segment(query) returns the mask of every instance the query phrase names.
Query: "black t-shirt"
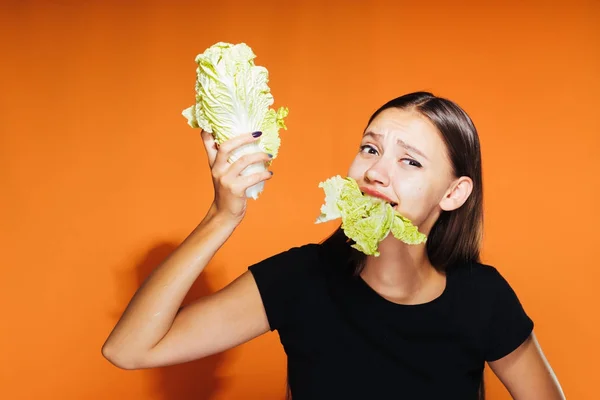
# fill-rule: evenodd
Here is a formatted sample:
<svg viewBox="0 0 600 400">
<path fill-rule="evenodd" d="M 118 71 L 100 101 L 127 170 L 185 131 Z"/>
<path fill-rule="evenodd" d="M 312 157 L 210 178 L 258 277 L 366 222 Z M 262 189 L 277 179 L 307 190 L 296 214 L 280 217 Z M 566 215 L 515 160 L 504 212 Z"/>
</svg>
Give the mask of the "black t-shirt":
<svg viewBox="0 0 600 400">
<path fill-rule="evenodd" d="M 518 347 L 532 332 L 533 324 L 508 283 L 495 268 L 477 263 L 455 266 L 447 271 L 446 287 L 439 297 L 428 303 L 416 305 L 402 305 L 391 302 L 377 294 L 361 277 L 351 273 L 320 244 L 308 244 L 287 250 L 248 267 L 256 281 L 272 331 L 277 330 L 288 359 L 288 377 L 293 400 L 344 399 L 436 399 L 476 399 L 485 362 L 499 359 Z"/>
</svg>

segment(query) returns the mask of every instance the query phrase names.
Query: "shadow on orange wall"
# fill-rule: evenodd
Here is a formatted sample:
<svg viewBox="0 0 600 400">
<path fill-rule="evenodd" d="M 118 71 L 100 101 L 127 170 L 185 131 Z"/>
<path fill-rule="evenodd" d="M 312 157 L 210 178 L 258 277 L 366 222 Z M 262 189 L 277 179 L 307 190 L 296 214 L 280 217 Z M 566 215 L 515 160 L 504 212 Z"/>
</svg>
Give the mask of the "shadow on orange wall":
<svg viewBox="0 0 600 400">
<path fill-rule="evenodd" d="M 165 400 L 179 400 L 185 398 L 192 398 L 198 400 L 209 400 L 226 386 L 228 378 L 224 377 L 219 377 L 217 373 L 219 368 L 225 361 L 229 352 L 222 352 L 206 358 L 182 364 L 160 368 L 152 369 L 154 375 L 149 378 L 157 398 L 161 398 Z M 122 289 L 118 296 L 124 300 L 121 304 L 127 304 L 131 297 L 131 290 L 136 291 L 156 267 L 176 249 L 177 244 L 164 242 L 151 247 L 143 258 L 135 267 L 135 285 Z M 216 291 L 209 283 L 209 274 L 201 274 L 192 287 L 184 300 L 184 305 L 197 298 L 208 295 Z M 122 309 L 115 314 L 121 315 Z M 209 268 L 219 268 L 213 266 Z"/>
</svg>

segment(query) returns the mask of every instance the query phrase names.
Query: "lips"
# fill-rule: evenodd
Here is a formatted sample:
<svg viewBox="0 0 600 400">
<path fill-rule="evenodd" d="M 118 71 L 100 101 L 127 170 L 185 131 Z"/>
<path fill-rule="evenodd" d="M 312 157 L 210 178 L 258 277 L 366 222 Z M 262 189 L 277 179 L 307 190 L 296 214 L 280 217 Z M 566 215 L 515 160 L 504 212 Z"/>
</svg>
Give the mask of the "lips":
<svg viewBox="0 0 600 400">
<path fill-rule="evenodd" d="M 386 196 L 376 190 L 368 188 L 369 187 L 361 187 L 360 189 L 364 196 L 364 194 L 366 194 L 373 197 L 379 198 L 385 201 L 391 205 L 393 207 L 397 206 L 398 203 L 395 202 L 390 199 Z"/>
</svg>

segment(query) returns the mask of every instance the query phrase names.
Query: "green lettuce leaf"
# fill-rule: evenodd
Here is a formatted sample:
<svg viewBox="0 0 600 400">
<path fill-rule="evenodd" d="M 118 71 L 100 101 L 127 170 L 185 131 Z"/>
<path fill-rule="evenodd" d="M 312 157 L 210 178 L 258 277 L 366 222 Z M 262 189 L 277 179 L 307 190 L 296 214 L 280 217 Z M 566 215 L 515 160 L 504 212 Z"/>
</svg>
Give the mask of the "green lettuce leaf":
<svg viewBox="0 0 600 400">
<path fill-rule="evenodd" d="M 403 216 L 396 212 L 393 221 L 391 229 L 392 233 L 395 237 L 408 244 L 415 245 L 423 243 L 426 241 L 426 236 L 420 232 L 419 232 L 417 227 L 413 225 L 411 221 Z"/>
<path fill-rule="evenodd" d="M 418 227 L 414 226 L 409 219 L 402 216 L 388 203 L 381 199 L 362 194 L 356 181 L 349 177 L 343 178 L 338 175 L 319 183 L 319 187 L 324 189 L 325 195 L 325 201 L 320 210 L 321 212 L 314 223 L 322 223 L 340 218 L 342 219 L 342 228 L 347 237 L 355 242 L 352 247 L 368 255 L 379 256 L 378 246 L 380 242 L 386 238 L 390 232 L 398 239 L 408 244 L 416 245 L 426 242 L 426 236 L 418 231 Z"/>
<path fill-rule="evenodd" d="M 195 59 L 198 66 L 196 70 L 195 103 L 182 112 L 191 127 L 201 129 L 212 134 L 218 145 L 238 135 L 262 130 L 263 134 L 259 140 L 244 146 L 233 152 L 228 162 L 234 162 L 243 155 L 258 152 L 265 152 L 274 155 L 270 162 L 251 165 L 243 171 L 243 175 L 264 171 L 278 155 L 280 145 L 279 128 L 287 129 L 283 120 L 288 114 L 288 108 L 282 107 L 277 111 L 269 107 L 275 102 L 268 85 L 268 72 L 266 68 L 254 64 L 255 55 L 250 47 L 243 43 L 234 45 L 229 43 L 219 42 L 207 49 Z M 247 189 L 246 196 L 256 199 L 263 190 L 264 181 Z"/>
</svg>

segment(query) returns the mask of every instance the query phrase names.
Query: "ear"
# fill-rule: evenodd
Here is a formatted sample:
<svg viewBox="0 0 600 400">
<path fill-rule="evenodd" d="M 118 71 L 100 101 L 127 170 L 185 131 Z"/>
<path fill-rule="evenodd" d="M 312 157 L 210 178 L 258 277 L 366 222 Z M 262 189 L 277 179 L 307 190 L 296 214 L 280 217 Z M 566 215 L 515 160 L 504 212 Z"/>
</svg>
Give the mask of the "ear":
<svg viewBox="0 0 600 400">
<path fill-rule="evenodd" d="M 466 201 L 470 195 L 473 189 L 473 183 L 471 178 L 463 176 L 453 181 L 442 199 L 439 204 L 442 210 L 447 211 L 451 211 L 457 209 L 463 205 Z"/>
</svg>

